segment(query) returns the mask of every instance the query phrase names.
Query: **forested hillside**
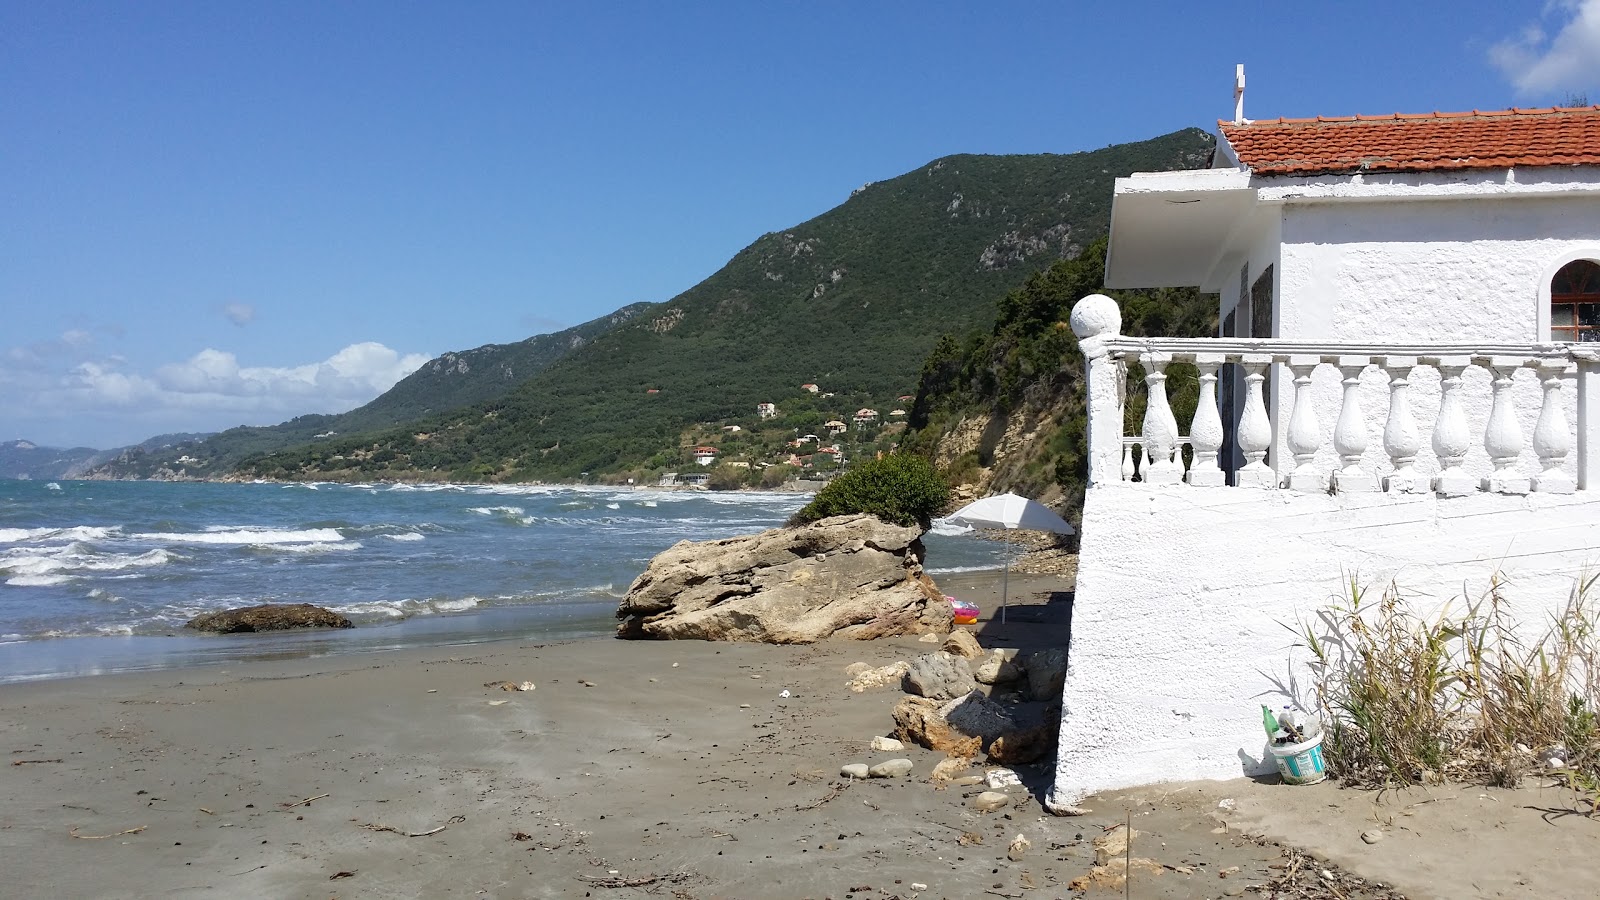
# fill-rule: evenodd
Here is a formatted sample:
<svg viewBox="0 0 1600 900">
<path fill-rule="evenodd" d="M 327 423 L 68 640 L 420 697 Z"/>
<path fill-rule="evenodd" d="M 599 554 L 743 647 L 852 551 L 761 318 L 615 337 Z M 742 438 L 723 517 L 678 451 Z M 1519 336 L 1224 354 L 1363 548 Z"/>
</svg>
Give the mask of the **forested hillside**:
<svg viewBox="0 0 1600 900">
<path fill-rule="evenodd" d="M 993 327 L 961 337 L 943 335 L 923 366 L 903 448 L 932 457 L 953 483 L 965 486 L 962 496 L 1010 490 L 1051 503 L 1076 522 L 1086 479 L 1084 361 L 1067 321 L 1074 303 L 1090 293 L 1107 293 L 1120 303 L 1124 334 L 1134 336 L 1214 336 L 1217 324 L 1217 296 L 1186 288 L 1107 292 L 1103 287 L 1106 242 L 1101 238 L 1074 259 L 1057 263 L 1000 300 Z M 1169 396 L 1178 421 L 1188 423 L 1198 398 L 1198 374 L 1192 365 L 1174 364 L 1166 368 Z M 1146 394 L 1141 367 L 1130 366 L 1124 433 L 1137 433 L 1142 425 Z"/>
<path fill-rule="evenodd" d="M 910 393 L 921 366 L 941 333 L 963 334 L 993 323 L 998 300 L 1058 260 L 1071 258 L 1106 231 L 1114 178 L 1131 172 L 1203 166 L 1211 150 L 1211 136 L 1191 128 L 1152 140 L 1070 155 L 950 156 L 893 179 L 864 186 L 840 206 L 794 228 L 761 236 L 709 279 L 571 352 L 498 399 L 373 433 L 332 437 L 298 449 L 259 456 L 240 466 L 240 477 L 368 479 L 533 480 L 682 465 L 688 462 L 687 434 L 697 426 L 741 420 L 759 404 L 794 395 L 801 383 L 816 383 L 824 393 L 884 399 Z"/>
</svg>

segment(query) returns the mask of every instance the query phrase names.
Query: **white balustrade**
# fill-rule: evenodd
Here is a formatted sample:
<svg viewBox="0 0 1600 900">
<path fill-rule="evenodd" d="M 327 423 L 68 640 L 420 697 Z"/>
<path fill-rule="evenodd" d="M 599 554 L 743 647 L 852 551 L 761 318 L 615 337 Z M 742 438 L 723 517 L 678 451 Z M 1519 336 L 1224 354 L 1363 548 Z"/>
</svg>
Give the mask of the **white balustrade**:
<svg viewBox="0 0 1600 900">
<path fill-rule="evenodd" d="M 1336 493 L 1386 491 L 1394 495 L 1432 491 L 1445 498 L 1481 493 L 1561 493 L 1600 488 L 1600 443 L 1588 440 L 1591 430 L 1600 430 L 1600 355 L 1581 344 L 1379 345 L 1270 339 L 1129 338 L 1119 335 L 1120 312 L 1109 298 L 1094 294 L 1075 306 L 1072 318 L 1088 367 L 1090 484 L 1121 480 L 1153 485 L 1225 486 L 1228 461 L 1218 458 L 1229 425 L 1244 463 L 1233 475 L 1234 485 Z M 1430 445 L 1440 470 L 1430 478 L 1417 470 L 1423 432 L 1412 406 L 1413 374 L 1420 369 L 1439 373 L 1439 406 L 1432 423 Z M 1480 439 L 1493 471 L 1480 480 L 1464 468 L 1475 439 L 1464 401 L 1465 373 L 1480 369 L 1490 374 L 1489 397 L 1473 386 L 1474 405 L 1488 401 L 1489 413 Z M 1363 408 L 1362 375 L 1372 365 L 1387 379 L 1388 403 L 1380 438 L 1388 473 L 1379 472 L 1367 458 L 1373 428 Z M 1173 363 L 1193 363 L 1199 372 L 1199 398 L 1186 438 L 1181 435 L 1167 392 L 1167 367 Z M 1148 402 L 1138 435 L 1123 435 L 1125 366 L 1136 362 L 1144 366 Z M 1266 383 L 1274 371 L 1282 371 L 1281 389 L 1292 395 L 1276 404 L 1288 416 L 1281 435 L 1293 465 L 1281 463 L 1283 478 L 1267 463 L 1276 425 L 1265 403 Z M 1316 408 L 1314 374 L 1324 366 L 1339 372 L 1339 411 L 1331 434 L 1325 434 Z M 1514 375 L 1523 367 L 1537 375 L 1541 400 L 1530 442 L 1519 423 Z M 1225 362 L 1242 368 L 1244 388 L 1235 422 L 1224 422 L 1218 404 L 1218 372 Z M 1575 443 L 1562 387 L 1576 370 L 1577 439 Z M 1537 471 L 1523 471 L 1523 451 L 1531 444 Z M 1192 461 L 1186 468 L 1182 445 L 1192 447 Z M 1317 461 L 1338 456 L 1331 470 Z"/>
<path fill-rule="evenodd" d="M 1199 397 L 1189 433 L 1194 458 L 1185 479 L 1192 486 L 1223 486 L 1226 482 L 1226 476 L 1219 464 L 1218 458 L 1225 434 L 1218 407 L 1216 387 L 1219 368 L 1226 358 L 1220 354 L 1199 354 L 1195 361 L 1199 374 Z"/>
<path fill-rule="evenodd" d="M 1502 357 L 1487 357 L 1474 361 L 1488 369 L 1492 376 L 1492 407 L 1485 431 L 1484 445 L 1494 467 L 1494 471 L 1482 479 L 1481 488 L 1486 491 L 1507 494 L 1527 494 L 1531 487 L 1531 480 L 1516 467 L 1525 442 L 1515 414 L 1511 391 L 1514 371 L 1522 365 L 1522 360 Z"/>
<path fill-rule="evenodd" d="M 1561 361 L 1541 360 L 1536 369 L 1541 379 L 1542 395 L 1541 409 L 1533 434 L 1533 447 L 1540 461 L 1540 471 L 1532 478 L 1531 488 L 1537 492 L 1565 494 L 1573 493 L 1575 487 L 1574 480 L 1564 472 L 1563 466 L 1571 448 L 1571 439 L 1561 399 L 1561 380 L 1566 366 Z"/>
<path fill-rule="evenodd" d="M 1431 444 L 1440 466 L 1440 473 L 1434 477 L 1434 489 L 1441 497 L 1464 496 L 1477 490 L 1477 484 L 1461 467 L 1470 446 L 1471 437 L 1460 397 L 1462 375 L 1469 363 L 1465 358 L 1441 357 L 1431 361 L 1441 374 L 1441 401 L 1432 436 Z"/>
<path fill-rule="evenodd" d="M 1245 459 L 1245 464 L 1236 475 L 1240 486 L 1277 487 L 1277 476 L 1264 460 L 1272 439 L 1272 426 L 1264 405 L 1263 386 L 1267 368 L 1272 362 L 1271 355 L 1248 353 L 1241 356 L 1240 361 L 1245 370 L 1246 394 L 1244 407 L 1237 431 L 1237 440 Z"/>
<path fill-rule="evenodd" d="M 1429 479 L 1418 474 L 1414 467 L 1415 460 L 1422 447 L 1420 434 L 1409 401 L 1410 374 L 1417 364 L 1416 356 L 1387 356 L 1382 363 L 1390 378 L 1390 402 L 1383 438 L 1384 449 L 1390 458 L 1393 472 L 1384 479 L 1384 490 L 1393 493 L 1419 493 L 1430 489 Z"/>
<path fill-rule="evenodd" d="M 1341 411 L 1334 430 L 1334 446 L 1339 455 L 1342 465 L 1333 475 L 1333 487 L 1340 492 L 1369 492 L 1376 489 L 1376 477 L 1361 465 L 1368 444 L 1367 425 L 1361 406 L 1359 392 L 1361 375 L 1369 363 L 1367 358 L 1355 356 L 1339 356 L 1327 360 L 1337 365 L 1342 377 L 1343 391 Z"/>
<path fill-rule="evenodd" d="M 1293 490 L 1305 492 L 1324 492 L 1329 480 L 1315 467 L 1314 458 L 1323 441 L 1320 425 L 1311 398 L 1312 374 L 1321 360 L 1314 356 L 1291 356 L 1288 361 L 1295 388 L 1293 408 L 1288 427 L 1287 444 L 1295 462 L 1295 467 L 1285 485 Z"/>
</svg>

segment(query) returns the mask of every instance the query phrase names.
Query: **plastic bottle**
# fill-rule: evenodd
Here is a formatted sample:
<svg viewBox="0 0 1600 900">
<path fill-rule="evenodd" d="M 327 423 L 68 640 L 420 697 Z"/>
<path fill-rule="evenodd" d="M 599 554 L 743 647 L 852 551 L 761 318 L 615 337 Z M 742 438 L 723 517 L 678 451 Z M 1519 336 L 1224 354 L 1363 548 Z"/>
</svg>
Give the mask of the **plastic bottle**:
<svg viewBox="0 0 1600 900">
<path fill-rule="evenodd" d="M 1280 728 L 1279 723 L 1268 706 L 1262 705 L 1263 726 L 1269 739 L 1274 739 Z"/>
<path fill-rule="evenodd" d="M 1293 707 L 1289 705 L 1285 705 L 1277 716 L 1278 722 L 1289 743 L 1299 743 L 1305 740 L 1304 733 L 1299 725 L 1300 719 Z"/>
</svg>

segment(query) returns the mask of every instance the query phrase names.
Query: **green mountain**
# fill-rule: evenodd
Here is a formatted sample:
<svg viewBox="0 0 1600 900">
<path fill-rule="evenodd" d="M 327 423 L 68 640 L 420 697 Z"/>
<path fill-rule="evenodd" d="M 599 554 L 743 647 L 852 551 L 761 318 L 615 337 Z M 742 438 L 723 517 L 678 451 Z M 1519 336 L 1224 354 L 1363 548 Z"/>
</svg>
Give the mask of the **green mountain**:
<svg viewBox="0 0 1600 900">
<path fill-rule="evenodd" d="M 233 428 L 213 435 L 193 435 L 187 440 L 151 445 L 155 439 L 92 462 L 88 478 L 200 478 L 227 475 L 242 459 L 359 432 L 366 432 L 492 400 L 504 394 L 565 355 L 581 348 L 599 336 L 654 308 L 654 303 L 637 303 L 563 331 L 535 336 L 513 344 L 492 344 L 461 352 L 448 352 L 430 361 L 368 404 L 343 414 L 302 416 L 274 426 Z"/>
<path fill-rule="evenodd" d="M 0 445 L 0 478 L 13 479 L 56 479 L 66 477 L 69 472 L 82 465 L 100 451 L 89 448 L 80 447 L 71 449 L 38 446 L 27 440 L 14 440 Z"/>
<path fill-rule="evenodd" d="M 854 192 L 843 205 L 790 229 L 762 236 L 704 282 L 578 348 L 497 399 L 374 433 L 326 439 L 310 446 L 256 457 L 241 465 L 240 476 L 278 478 L 508 480 L 554 479 L 683 464 L 697 424 L 743 421 L 759 403 L 795 396 L 800 383 L 816 383 L 824 392 L 883 401 L 911 392 L 917 373 L 941 334 L 989 327 L 999 298 L 1057 260 L 1072 257 L 1106 231 L 1114 178 L 1130 173 L 1205 165 L 1212 148 L 1210 135 L 1190 128 L 1151 140 L 1069 155 L 953 156 Z"/>
</svg>

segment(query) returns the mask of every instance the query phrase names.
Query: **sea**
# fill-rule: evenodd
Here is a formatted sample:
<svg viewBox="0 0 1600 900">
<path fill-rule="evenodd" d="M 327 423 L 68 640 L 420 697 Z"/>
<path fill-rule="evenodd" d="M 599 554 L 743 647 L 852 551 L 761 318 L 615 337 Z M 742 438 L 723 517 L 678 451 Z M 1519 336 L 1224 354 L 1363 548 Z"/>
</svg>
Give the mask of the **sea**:
<svg viewBox="0 0 1600 900">
<path fill-rule="evenodd" d="M 0 683 L 268 659 L 284 659 L 504 640 L 539 641 L 610 635 L 618 602 L 654 555 L 679 541 L 731 537 L 779 525 L 810 499 L 794 493 L 673 491 L 630 487 L 292 483 L 251 484 L 0 480 Z M 198 613 L 268 602 L 316 604 L 345 615 L 356 628 L 261 635 L 199 635 L 182 626 Z M 1001 548 L 943 522 L 924 538 L 931 574 L 986 570 L 1002 565 Z"/>
</svg>

